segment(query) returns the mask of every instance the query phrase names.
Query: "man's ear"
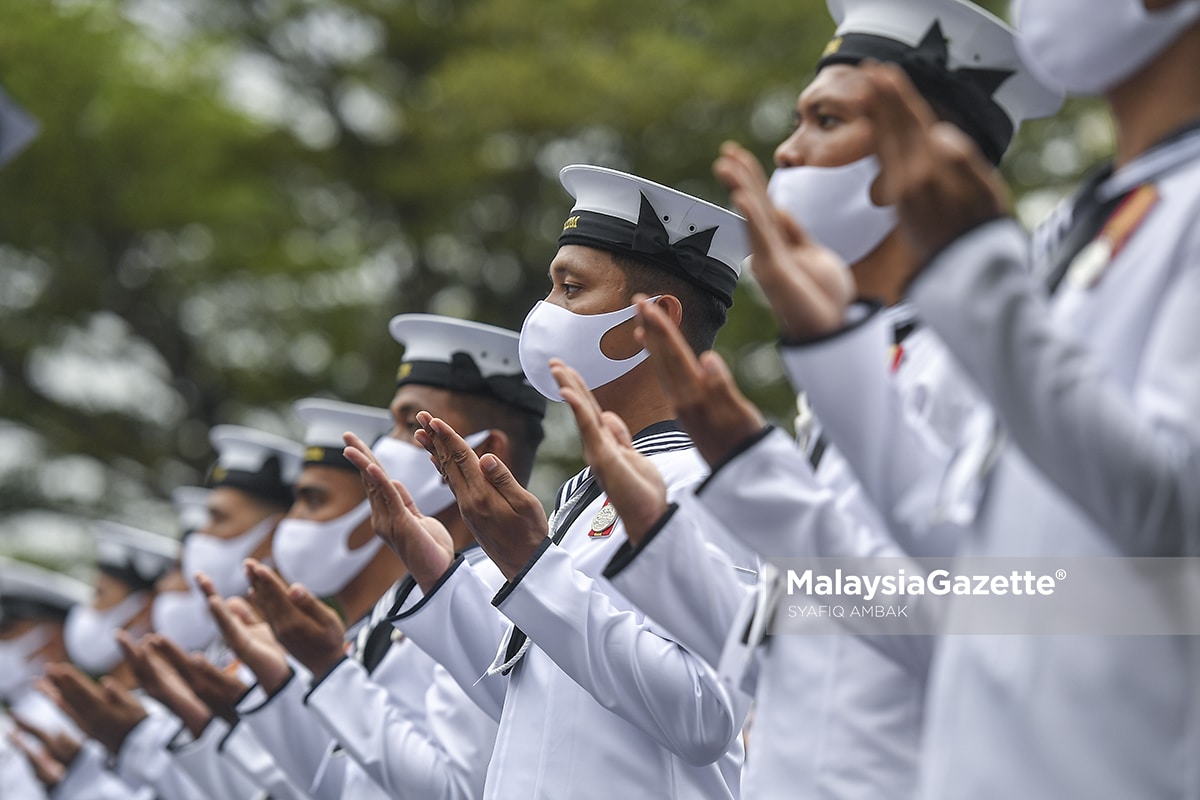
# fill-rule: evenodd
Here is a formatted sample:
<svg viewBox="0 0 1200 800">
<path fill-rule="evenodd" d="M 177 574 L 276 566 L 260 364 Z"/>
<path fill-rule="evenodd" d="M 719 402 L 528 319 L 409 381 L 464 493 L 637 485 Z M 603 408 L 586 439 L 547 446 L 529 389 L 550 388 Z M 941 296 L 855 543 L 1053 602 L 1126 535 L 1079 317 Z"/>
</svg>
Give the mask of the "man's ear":
<svg viewBox="0 0 1200 800">
<path fill-rule="evenodd" d="M 512 443 L 507 433 L 498 428 L 490 428 L 488 437 L 475 449 L 477 454 L 491 453 L 498 457 L 503 463 L 511 469 Z"/>
<path fill-rule="evenodd" d="M 666 313 L 677 327 L 681 325 L 683 311 L 681 302 L 676 296 L 668 294 L 664 294 L 654 301 L 657 306 Z"/>
</svg>

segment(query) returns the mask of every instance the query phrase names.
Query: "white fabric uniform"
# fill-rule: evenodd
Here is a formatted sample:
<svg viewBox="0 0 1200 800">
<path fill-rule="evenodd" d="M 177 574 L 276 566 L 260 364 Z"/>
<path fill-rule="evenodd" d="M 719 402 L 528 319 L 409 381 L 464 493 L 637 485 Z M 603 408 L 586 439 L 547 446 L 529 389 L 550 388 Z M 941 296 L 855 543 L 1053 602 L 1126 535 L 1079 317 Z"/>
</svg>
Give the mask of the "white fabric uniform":
<svg viewBox="0 0 1200 800">
<path fill-rule="evenodd" d="M 306 699 L 307 707 L 361 769 L 391 797 L 418 797 L 424 800 L 464 800 L 481 797 L 487 770 L 498 727 L 463 691 L 444 668 L 436 665 L 422 707 L 423 725 L 412 710 L 402 709 L 383 681 L 407 676 L 369 672 L 356 660 L 347 658 L 311 689 Z M 486 558 L 479 548 L 473 548 L 464 555 L 473 565 Z M 396 596 L 389 592 L 376 608 L 390 611 Z"/>
<path fill-rule="evenodd" d="M 683 498 L 676 513 L 624 563 L 609 570 L 615 584 L 690 647 L 715 665 L 723 653 L 742 646 L 757 598 L 746 590 L 718 552 L 700 561 L 704 530 L 722 526 L 764 557 L 900 556 L 901 552 L 838 448 L 827 447 L 815 477 L 806 456 L 777 430 L 767 434 L 720 466 L 693 498 Z M 752 754 L 742 786 L 746 797 L 889 798 L 911 796 L 915 788 L 929 641 L 888 639 L 886 651 L 851 636 L 786 636 L 770 639 L 742 674 L 727 675 L 757 695 Z M 929 474 L 938 476 L 976 401 L 934 336 L 920 330 L 906 338 L 897 370 L 891 375 L 889 351 L 893 329 L 909 322 L 909 311 L 894 308 L 820 343 L 784 351 L 795 387 L 812 388 L 822 409 L 833 405 L 834 388 L 844 392 L 832 428 L 826 426 L 824 436 L 852 436 L 851 447 L 876 454 L 890 443 L 919 448 Z M 872 477 L 899 495 L 912 490 L 892 488 L 915 473 L 883 475 L 877 470 Z M 945 537 L 907 543 L 934 547 L 933 556 L 951 540 Z M 818 386 L 821 375 L 837 373 L 836 386 Z M 645 592 L 645 587 L 666 584 L 667 591 Z M 855 412 L 864 416 L 858 425 L 850 423 Z M 905 473 L 902 462 L 893 465 L 895 473 Z"/>
<path fill-rule="evenodd" d="M 496 594 L 476 569 L 460 560 L 428 597 L 415 590 L 405 602 L 395 623 L 437 659 L 500 724 L 484 797 L 493 798 L 729 798 L 738 797 L 742 749 L 739 734 L 746 708 L 722 688 L 713 668 L 678 644 L 602 576 L 602 570 L 626 538 L 619 520 L 604 536 L 591 536 L 592 522 L 607 500 L 599 494 L 568 527 L 559 547 L 548 539 L 520 576 Z M 672 497 L 690 490 L 708 470 L 684 435 L 670 424 L 653 426 L 634 440 L 662 473 Z M 506 677 L 496 674 L 483 678 L 493 661 L 503 660 L 509 625 L 492 607 L 492 602 L 534 643 Z"/>
<path fill-rule="evenodd" d="M 910 290 L 923 319 L 936 328 L 991 401 L 1014 444 L 1002 449 L 968 552 L 977 555 L 1195 555 L 1200 538 L 1200 359 L 1200 156 L 1200 132 L 1148 153 L 1111 177 L 1104 188 L 1114 193 L 1151 181 L 1161 198 L 1099 278 L 1091 285 L 1068 278 L 1051 301 L 1026 273 L 1027 245 L 1016 223 L 1000 220 L 965 235 L 936 258 Z M 1155 637 L 956 637 L 943 642 L 933 669 L 921 792 L 923 798 L 1089 797 L 1176 800 L 1200 797 L 1200 639 Z"/>
<path fill-rule="evenodd" d="M 89 739 L 84 742 L 80 752 L 68 767 L 65 777 L 51 792 L 52 800 L 154 800 L 154 790 L 146 785 L 136 789 L 107 769 L 107 753 L 99 743 Z"/>
<path fill-rule="evenodd" d="M 159 800 L 203 800 L 207 795 L 174 760 L 168 746 L 180 731 L 181 721 L 158 703 L 147 703 L 142 699 L 148 714 L 126 737 L 115 757 L 115 773 L 132 787 L 150 786 Z"/>
<path fill-rule="evenodd" d="M 319 800 L 352 796 L 358 798 L 387 797 L 382 788 L 368 775 L 347 759 L 339 743 L 305 704 L 312 678 L 302 666 L 293 663 L 294 674 L 285 686 L 268 699 L 254 692 L 238 704 L 240 721 L 223 746 L 230 758 L 237 758 L 242 740 L 239 730 L 243 725 L 269 753 L 290 781 L 308 795 Z M 402 640 L 392 644 L 374 672 L 381 684 L 389 690 L 393 707 L 423 733 L 425 724 L 425 695 L 432 681 L 433 663 L 421 650 L 409 642 Z M 360 631 L 365 632 L 371 628 L 369 620 L 346 631 L 352 655 L 357 652 Z"/>
<path fill-rule="evenodd" d="M 9 736 L 18 729 L 7 714 L 0 713 L 0 797 L 18 800 L 41 800 L 46 797 L 45 789 L 36 776 L 28 760 L 9 740 Z"/>
</svg>

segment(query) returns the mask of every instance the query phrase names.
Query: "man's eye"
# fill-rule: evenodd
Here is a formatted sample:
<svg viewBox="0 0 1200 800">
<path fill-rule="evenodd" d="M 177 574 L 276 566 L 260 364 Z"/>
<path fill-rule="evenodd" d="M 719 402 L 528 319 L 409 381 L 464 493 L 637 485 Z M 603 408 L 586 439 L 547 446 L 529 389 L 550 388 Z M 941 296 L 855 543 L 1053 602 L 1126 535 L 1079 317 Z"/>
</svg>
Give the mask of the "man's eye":
<svg viewBox="0 0 1200 800">
<path fill-rule="evenodd" d="M 564 293 L 568 296 L 570 296 L 582 289 L 582 287 L 576 285 L 564 283 L 563 288 Z"/>
<path fill-rule="evenodd" d="M 837 126 L 841 121 L 839 117 L 827 114 L 821 114 L 816 117 L 818 125 L 821 129 L 830 129 Z"/>
</svg>

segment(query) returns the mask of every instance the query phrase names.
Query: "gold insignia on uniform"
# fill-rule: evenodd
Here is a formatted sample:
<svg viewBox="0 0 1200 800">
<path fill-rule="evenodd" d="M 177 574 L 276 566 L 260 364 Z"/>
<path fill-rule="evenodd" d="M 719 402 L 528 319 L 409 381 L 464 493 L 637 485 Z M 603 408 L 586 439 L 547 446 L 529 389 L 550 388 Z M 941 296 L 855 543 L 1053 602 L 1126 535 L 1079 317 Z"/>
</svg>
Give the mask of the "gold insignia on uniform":
<svg viewBox="0 0 1200 800">
<path fill-rule="evenodd" d="M 219 482 L 225 479 L 228 474 L 228 469 L 218 465 L 213 468 L 211 475 L 213 481 Z"/>
<path fill-rule="evenodd" d="M 843 37 L 836 37 L 829 42 L 824 49 L 821 57 L 824 58 L 838 53 L 843 43 L 844 39 Z"/>
<path fill-rule="evenodd" d="M 307 448 L 305 452 L 305 460 L 310 462 L 317 461 L 324 461 L 325 451 L 322 447 L 311 446 Z"/>
<path fill-rule="evenodd" d="M 570 229 L 574 229 L 578 227 L 580 216 L 576 215 L 568 218 L 564 224 L 563 231 Z"/>
<path fill-rule="evenodd" d="M 592 521 L 590 527 L 589 537 L 594 538 L 600 538 L 608 536 L 611 533 L 617 519 L 617 513 L 615 508 L 610 504 L 606 502 L 605 504 L 595 516 Z"/>
<path fill-rule="evenodd" d="M 397 370 L 396 380 L 398 381 L 407 378 L 411 373 L 413 368 L 411 363 L 402 363 Z"/>
</svg>

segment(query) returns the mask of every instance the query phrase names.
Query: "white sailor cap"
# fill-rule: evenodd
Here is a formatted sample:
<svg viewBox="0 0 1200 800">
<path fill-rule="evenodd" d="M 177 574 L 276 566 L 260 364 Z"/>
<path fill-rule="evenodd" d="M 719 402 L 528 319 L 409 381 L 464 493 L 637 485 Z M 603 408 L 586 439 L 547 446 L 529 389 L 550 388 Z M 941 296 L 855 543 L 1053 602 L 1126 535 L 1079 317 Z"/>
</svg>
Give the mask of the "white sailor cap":
<svg viewBox="0 0 1200 800">
<path fill-rule="evenodd" d="M 1023 120 L 1050 116 L 1061 106 L 1064 95 L 1038 81 L 1018 55 L 1015 31 L 1002 20 L 966 0 L 826 0 L 837 29 L 818 63 L 818 69 L 833 64 L 856 64 L 865 59 L 895 63 L 905 69 L 917 88 L 938 111 L 953 111 L 952 121 L 973 137 L 989 160 L 998 163 Z"/>
<path fill-rule="evenodd" d="M 560 182 L 576 201 L 559 237 L 559 246 L 574 244 L 601 249 L 655 265 L 702 288 L 730 307 L 744 260 L 751 252 L 744 219 L 731 211 L 666 186 L 633 175 L 598 166 L 570 165 L 560 170 Z"/>
<path fill-rule="evenodd" d="M 293 407 L 296 415 L 306 426 L 304 437 L 304 465 L 314 464 L 354 469 L 353 465 L 343 456 L 344 444 L 342 436 L 347 431 L 357 434 L 365 443 L 372 444 L 393 427 L 392 419 L 389 410 L 319 398 L 308 398 L 296 402 Z"/>
<path fill-rule="evenodd" d="M 181 486 L 171 491 L 171 499 L 179 519 L 184 537 L 202 529 L 208 524 L 210 516 L 208 508 L 208 500 L 212 490 L 198 486 Z"/>
<path fill-rule="evenodd" d="M 0 166 L 4 165 L 17 156 L 37 136 L 41 125 L 0 88 Z"/>
<path fill-rule="evenodd" d="M 0 621 L 8 621 L 16 619 L 62 620 L 73 605 L 88 602 L 93 594 L 92 588 L 83 582 L 66 575 L 23 562 L 0 557 Z"/>
<path fill-rule="evenodd" d="M 429 314 L 404 314 L 393 318 L 388 326 L 392 337 L 405 348 L 397 374 L 397 387 L 409 384 L 420 384 L 462 393 L 488 395 L 502 402 L 542 416 L 546 409 L 546 399 L 530 385 L 521 367 L 518 348 L 519 336 L 516 332 L 482 323 Z"/>
<path fill-rule="evenodd" d="M 238 489 L 282 507 L 290 506 L 293 498 L 292 486 L 300 473 L 303 451 L 299 444 L 288 439 L 251 428 L 232 425 L 217 425 L 210 431 L 210 441 L 217 453 L 217 460 L 210 472 L 208 482 L 209 489 L 226 486 Z"/>
<path fill-rule="evenodd" d="M 180 555 L 181 545 L 177 539 L 111 521 L 97 520 L 88 525 L 95 541 L 97 566 L 100 571 L 115 578 L 137 590 L 152 588 L 155 582 L 173 567 Z"/>
</svg>

